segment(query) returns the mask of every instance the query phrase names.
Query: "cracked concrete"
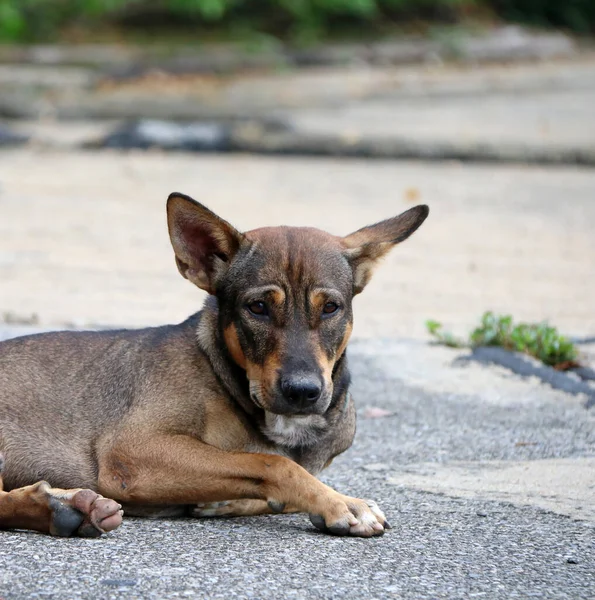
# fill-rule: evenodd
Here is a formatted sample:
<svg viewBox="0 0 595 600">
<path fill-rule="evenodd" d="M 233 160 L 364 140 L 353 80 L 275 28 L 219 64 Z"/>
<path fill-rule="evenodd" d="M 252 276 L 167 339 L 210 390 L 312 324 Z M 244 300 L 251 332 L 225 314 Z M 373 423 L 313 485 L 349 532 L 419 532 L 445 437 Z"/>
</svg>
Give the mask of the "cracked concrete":
<svg viewBox="0 0 595 600">
<path fill-rule="evenodd" d="M 595 522 L 595 457 L 588 458 L 557 459 L 509 462 L 505 461 L 459 462 L 438 465 L 430 463 L 410 466 L 388 477 L 389 482 L 405 488 L 443 494 L 450 497 L 468 498 L 499 501 L 522 506 L 534 506 L 569 517 Z M 529 444 L 536 442 L 519 442 Z"/>
</svg>

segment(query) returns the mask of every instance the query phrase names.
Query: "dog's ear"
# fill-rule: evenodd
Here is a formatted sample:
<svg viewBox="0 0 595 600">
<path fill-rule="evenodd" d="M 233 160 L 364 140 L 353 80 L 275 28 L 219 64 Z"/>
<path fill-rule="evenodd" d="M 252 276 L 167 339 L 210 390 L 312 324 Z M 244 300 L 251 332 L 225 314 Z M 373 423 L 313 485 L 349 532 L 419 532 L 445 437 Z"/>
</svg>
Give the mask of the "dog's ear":
<svg viewBox="0 0 595 600">
<path fill-rule="evenodd" d="M 429 214 L 429 208 L 425 205 L 418 205 L 393 218 L 363 228 L 343 238 L 343 242 L 347 249 L 345 254 L 351 265 L 354 277 L 354 294 L 360 293 L 370 280 L 374 268 L 378 261 L 395 245 L 403 241 L 419 228 Z"/>
<path fill-rule="evenodd" d="M 217 281 L 227 267 L 240 246 L 243 236 L 235 228 L 208 209 L 188 196 L 173 192 L 167 199 L 167 213 L 169 234 L 176 258 L 176 263 L 181 274 L 196 285 L 211 294 L 215 294 Z"/>
</svg>

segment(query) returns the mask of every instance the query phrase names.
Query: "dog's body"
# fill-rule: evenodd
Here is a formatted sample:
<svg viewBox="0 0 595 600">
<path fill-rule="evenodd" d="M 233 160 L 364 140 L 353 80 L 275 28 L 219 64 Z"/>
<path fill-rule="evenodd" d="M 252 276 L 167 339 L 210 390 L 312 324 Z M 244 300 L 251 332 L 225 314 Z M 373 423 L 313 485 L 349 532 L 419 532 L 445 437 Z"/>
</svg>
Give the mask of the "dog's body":
<svg viewBox="0 0 595 600">
<path fill-rule="evenodd" d="M 4 470 L 0 464 L 0 527 L 23 527 L 63 535 L 99 535 L 121 524 L 121 501 L 130 514 L 215 516 L 290 511 L 309 512 L 315 526 L 333 533 L 367 536 L 381 534 L 387 523 L 374 503 L 342 496 L 313 477 L 350 446 L 355 432 L 355 410 L 350 396 L 345 350 L 352 326 L 351 299 L 368 281 L 372 264 L 392 246 L 412 233 L 427 216 L 427 207 L 417 207 L 396 218 L 340 238 L 307 228 L 269 228 L 241 234 L 201 205 L 182 195 L 171 195 L 168 204 L 169 227 L 178 267 L 182 275 L 211 294 L 203 310 L 180 325 L 130 331 L 50 333 L 14 339 L 0 344 L 0 463 L 5 456 Z"/>
<path fill-rule="evenodd" d="M 19 399 L 2 408 L 1 447 L 9 455 L 3 475 L 6 489 L 14 489 L 44 479 L 61 488 L 97 488 L 98 458 L 104 448 L 109 448 L 120 433 L 140 420 L 144 429 L 161 428 L 168 422 L 171 433 L 193 437 L 226 451 L 271 453 L 287 456 L 315 475 L 335 456 L 350 446 L 355 430 L 355 415 L 352 402 L 341 388 L 326 414 L 301 417 L 267 416 L 253 405 L 237 379 L 236 367 L 225 358 L 214 335 L 215 308 L 212 302 L 206 308 L 180 325 L 125 331 L 87 332 L 61 332 L 16 338 L 2 344 L 1 364 L 11 378 L 0 377 L 3 397 Z M 39 427 L 42 423 L 52 425 L 45 437 Z M 347 370 L 341 366 L 345 390 L 347 386 Z M 47 381 L 53 381 L 52 390 L 47 390 Z M 208 340 L 206 347 L 202 348 L 201 340 Z"/>
</svg>

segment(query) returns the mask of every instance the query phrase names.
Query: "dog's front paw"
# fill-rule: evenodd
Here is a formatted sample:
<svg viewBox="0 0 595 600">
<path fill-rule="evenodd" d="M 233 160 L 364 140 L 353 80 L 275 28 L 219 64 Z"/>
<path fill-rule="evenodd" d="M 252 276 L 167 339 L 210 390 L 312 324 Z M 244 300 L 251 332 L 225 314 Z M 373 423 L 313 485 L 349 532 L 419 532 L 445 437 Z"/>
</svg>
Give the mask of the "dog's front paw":
<svg viewBox="0 0 595 600">
<path fill-rule="evenodd" d="M 252 499 L 238 499 L 223 502 L 201 503 L 197 504 L 191 512 L 191 516 L 198 517 L 222 517 L 245 516 L 250 516 L 282 512 L 292 512 L 292 510 L 287 508 L 283 505 L 273 505 L 262 500 Z"/>
<path fill-rule="evenodd" d="M 233 512 L 233 507 L 230 505 L 232 501 L 218 501 L 220 502 L 198 503 L 191 509 L 190 516 L 197 518 L 210 517 L 231 516 L 235 516 Z"/>
<path fill-rule="evenodd" d="M 47 497 L 49 507 L 51 512 L 50 531 L 51 535 L 65 536 L 77 535 L 81 537 L 98 537 L 107 532 L 116 529 L 121 524 L 123 512 L 121 505 L 111 499 L 105 498 L 93 491 L 88 489 L 62 490 L 50 488 L 46 482 L 40 482 L 40 492 L 44 493 Z"/>
<path fill-rule="evenodd" d="M 322 531 L 332 534 L 342 536 L 372 537 L 382 535 L 390 526 L 384 515 L 373 500 L 362 500 L 340 495 L 324 514 L 309 514 L 310 519 L 313 525 Z"/>
</svg>

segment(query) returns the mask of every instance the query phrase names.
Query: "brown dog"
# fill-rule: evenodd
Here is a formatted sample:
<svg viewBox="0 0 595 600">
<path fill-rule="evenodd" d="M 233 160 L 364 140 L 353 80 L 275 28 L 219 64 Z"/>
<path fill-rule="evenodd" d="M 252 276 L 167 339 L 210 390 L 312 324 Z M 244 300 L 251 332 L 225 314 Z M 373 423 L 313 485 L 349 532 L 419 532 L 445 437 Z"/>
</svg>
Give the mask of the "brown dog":
<svg viewBox="0 0 595 600">
<path fill-rule="evenodd" d="M 120 526 L 123 503 L 127 513 L 158 516 L 185 514 L 197 516 L 247 515 L 288 511 L 307 512 L 317 528 L 339 535 L 369 536 L 382 534 L 389 524 L 374 502 L 343 496 L 313 477 L 351 445 L 355 430 L 355 408 L 348 392 L 349 380 L 345 351 L 352 327 L 352 298 L 366 286 L 377 260 L 414 232 L 429 215 L 424 205 L 341 238 L 313 228 L 274 227 L 241 233 L 202 205 L 181 194 L 171 194 L 167 204 L 169 231 L 180 274 L 210 294 L 203 310 L 181 324 L 148 329 L 101 332 L 61 332 L 17 338 L 0 344 L 0 528 L 27 528 L 59 535 L 96 536 Z"/>
</svg>

